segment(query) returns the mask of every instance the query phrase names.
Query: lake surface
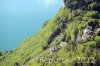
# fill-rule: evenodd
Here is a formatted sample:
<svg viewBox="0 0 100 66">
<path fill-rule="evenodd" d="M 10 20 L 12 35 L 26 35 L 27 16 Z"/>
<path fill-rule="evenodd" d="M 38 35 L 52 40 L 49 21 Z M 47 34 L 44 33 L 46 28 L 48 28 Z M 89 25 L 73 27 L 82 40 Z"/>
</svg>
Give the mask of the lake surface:
<svg viewBox="0 0 100 66">
<path fill-rule="evenodd" d="M 62 0 L 0 0 L 0 51 L 7 51 L 12 50 L 16 48 L 20 45 L 21 41 L 22 41 L 27 38 L 31 36 L 32 35 L 33 35 L 39 31 L 46 20 L 51 19 L 58 11 L 62 5 Z"/>
</svg>

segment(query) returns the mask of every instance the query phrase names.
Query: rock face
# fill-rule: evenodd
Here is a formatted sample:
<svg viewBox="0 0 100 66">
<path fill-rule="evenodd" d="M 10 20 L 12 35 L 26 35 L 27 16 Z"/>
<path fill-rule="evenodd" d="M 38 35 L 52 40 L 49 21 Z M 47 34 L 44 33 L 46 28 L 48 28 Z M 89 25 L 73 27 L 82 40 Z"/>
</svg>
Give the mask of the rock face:
<svg viewBox="0 0 100 66">
<path fill-rule="evenodd" d="M 85 29 L 83 34 L 82 37 L 83 40 L 87 40 L 87 39 L 91 38 L 92 34 L 93 36 L 92 26 L 87 26 Z"/>
<path fill-rule="evenodd" d="M 97 28 L 96 32 L 98 33 L 96 34 L 100 36 L 100 28 Z"/>
<path fill-rule="evenodd" d="M 79 33 L 78 33 L 76 38 L 76 42 L 81 43 L 82 42 L 82 38 L 80 34 L 80 30 Z"/>
</svg>

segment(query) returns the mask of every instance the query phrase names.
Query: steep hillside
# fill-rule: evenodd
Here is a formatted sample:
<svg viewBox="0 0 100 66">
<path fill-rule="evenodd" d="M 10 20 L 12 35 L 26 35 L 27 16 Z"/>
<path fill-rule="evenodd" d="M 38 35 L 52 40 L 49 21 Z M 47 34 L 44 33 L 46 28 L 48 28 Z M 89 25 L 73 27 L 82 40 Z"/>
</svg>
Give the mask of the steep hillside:
<svg viewBox="0 0 100 66">
<path fill-rule="evenodd" d="M 0 66 L 100 66 L 100 8 L 100 1 L 98 0 L 64 0 L 64 5 L 53 18 L 47 21 L 38 33 L 27 39 L 23 41 L 20 47 L 12 51 L 8 52 L 0 52 Z"/>
</svg>

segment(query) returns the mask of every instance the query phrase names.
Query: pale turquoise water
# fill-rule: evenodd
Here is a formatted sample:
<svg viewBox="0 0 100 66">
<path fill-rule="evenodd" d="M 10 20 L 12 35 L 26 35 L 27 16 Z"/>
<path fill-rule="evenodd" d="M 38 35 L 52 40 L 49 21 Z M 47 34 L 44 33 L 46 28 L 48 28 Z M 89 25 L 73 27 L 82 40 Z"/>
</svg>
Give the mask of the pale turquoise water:
<svg viewBox="0 0 100 66">
<path fill-rule="evenodd" d="M 53 17 L 57 12 L 60 8 L 62 4 L 62 0 L 0 0 L 0 51 L 11 50 L 16 48 L 20 45 L 21 41 L 34 34 L 39 31 L 45 21 Z M 57 2 L 52 2 L 55 1 Z"/>
</svg>

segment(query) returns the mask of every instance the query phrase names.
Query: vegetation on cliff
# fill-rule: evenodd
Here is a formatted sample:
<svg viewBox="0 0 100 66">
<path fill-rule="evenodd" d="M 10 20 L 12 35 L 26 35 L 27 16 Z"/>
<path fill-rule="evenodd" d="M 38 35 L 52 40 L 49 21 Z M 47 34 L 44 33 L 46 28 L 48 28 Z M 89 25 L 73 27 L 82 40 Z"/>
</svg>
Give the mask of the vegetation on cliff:
<svg viewBox="0 0 100 66">
<path fill-rule="evenodd" d="M 64 2 L 65 6 L 60 9 L 56 15 L 51 19 L 46 22 L 43 27 L 38 33 L 31 37 L 23 41 L 20 47 L 10 52 L 0 52 L 0 66 L 38 66 L 99 66 L 100 64 L 100 9 L 100 1 L 98 0 L 64 0 Z M 53 59 L 55 61 L 53 61 L 49 59 Z M 62 42 L 64 43 L 66 44 L 62 44 Z M 52 61 L 52 63 L 49 62 Z M 56 60 L 59 59 L 61 60 Z"/>
</svg>

